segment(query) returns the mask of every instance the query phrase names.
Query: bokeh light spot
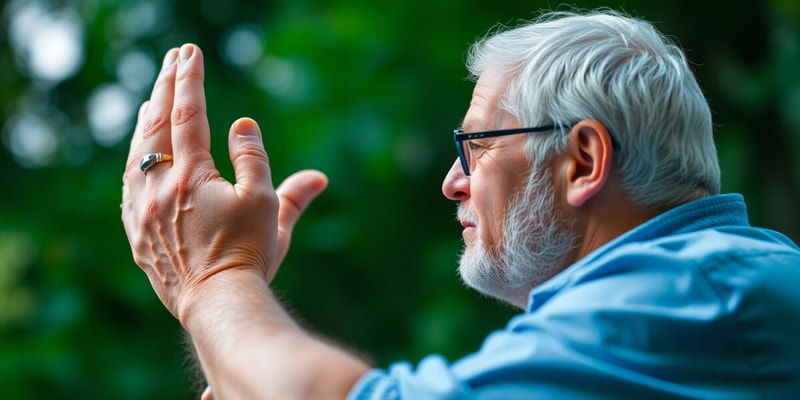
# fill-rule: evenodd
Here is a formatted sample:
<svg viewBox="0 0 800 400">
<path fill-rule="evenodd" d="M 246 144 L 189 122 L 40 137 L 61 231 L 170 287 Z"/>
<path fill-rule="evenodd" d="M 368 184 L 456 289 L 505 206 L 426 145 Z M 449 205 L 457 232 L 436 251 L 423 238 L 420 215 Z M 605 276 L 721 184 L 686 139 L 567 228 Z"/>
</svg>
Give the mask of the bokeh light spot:
<svg viewBox="0 0 800 400">
<path fill-rule="evenodd" d="M 239 67 L 249 67 L 256 63 L 263 55 L 263 49 L 262 32 L 258 29 L 250 25 L 240 25 L 235 28 L 226 35 L 222 46 L 224 58 L 230 63 Z"/>
<path fill-rule="evenodd" d="M 12 14 L 12 18 L 9 28 L 9 34 L 16 57 L 32 77 L 41 81 L 57 83 L 75 74 L 82 66 L 84 57 L 83 46 L 83 20 L 72 10 L 67 9 L 53 12 L 48 10 L 39 2 L 15 2 L 11 7 L 16 10 Z"/>
<path fill-rule="evenodd" d="M 156 64 L 151 54 L 140 49 L 134 49 L 125 53 L 121 56 L 117 65 L 117 75 L 121 84 L 130 90 L 137 93 L 141 93 L 149 89 L 153 84 L 156 74 Z"/>
<path fill-rule="evenodd" d="M 120 84 L 109 84 L 97 88 L 91 95 L 89 101 L 89 119 L 92 135 L 98 144 L 108 147 L 115 145 L 131 130 L 132 121 L 136 108 L 136 98 L 133 94 Z"/>
<path fill-rule="evenodd" d="M 47 165 L 54 159 L 59 148 L 59 137 L 53 124 L 39 115 L 28 112 L 18 114 L 6 124 L 8 145 L 18 162 L 22 165 L 28 167 L 42 167 Z"/>
</svg>

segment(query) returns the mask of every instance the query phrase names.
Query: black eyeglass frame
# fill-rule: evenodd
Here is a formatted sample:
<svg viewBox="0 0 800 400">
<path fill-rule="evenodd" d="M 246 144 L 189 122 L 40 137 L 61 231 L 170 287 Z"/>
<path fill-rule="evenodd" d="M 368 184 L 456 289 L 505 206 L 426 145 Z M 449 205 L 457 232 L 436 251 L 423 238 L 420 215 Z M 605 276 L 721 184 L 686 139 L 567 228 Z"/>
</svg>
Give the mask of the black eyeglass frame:
<svg viewBox="0 0 800 400">
<path fill-rule="evenodd" d="M 470 176 L 468 161 L 466 155 L 467 150 L 464 147 L 466 141 L 476 139 L 502 136 L 526 133 L 530 133 L 552 131 L 563 129 L 571 129 L 572 125 L 551 124 L 536 127 L 518 128 L 465 133 L 462 129 L 454 129 L 454 139 L 459 158 L 463 171 L 466 176 Z"/>
</svg>

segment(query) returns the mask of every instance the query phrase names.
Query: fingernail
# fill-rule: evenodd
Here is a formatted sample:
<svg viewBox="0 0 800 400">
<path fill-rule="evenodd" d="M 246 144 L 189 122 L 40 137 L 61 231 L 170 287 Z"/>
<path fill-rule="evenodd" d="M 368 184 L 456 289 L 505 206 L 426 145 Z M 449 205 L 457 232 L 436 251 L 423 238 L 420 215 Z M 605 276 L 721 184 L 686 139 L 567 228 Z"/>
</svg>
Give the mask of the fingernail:
<svg viewBox="0 0 800 400">
<path fill-rule="evenodd" d="M 170 49 L 166 54 L 163 62 L 162 69 L 165 69 L 170 66 L 176 61 L 177 57 L 177 49 Z"/>
<path fill-rule="evenodd" d="M 251 120 L 245 119 L 237 123 L 236 130 L 237 134 L 244 136 L 250 136 L 259 137 L 260 133 L 257 124 Z"/>
<path fill-rule="evenodd" d="M 192 56 L 194 52 L 194 46 L 188 44 L 184 44 L 180 49 L 180 55 L 181 61 L 185 61 L 189 60 Z"/>
</svg>

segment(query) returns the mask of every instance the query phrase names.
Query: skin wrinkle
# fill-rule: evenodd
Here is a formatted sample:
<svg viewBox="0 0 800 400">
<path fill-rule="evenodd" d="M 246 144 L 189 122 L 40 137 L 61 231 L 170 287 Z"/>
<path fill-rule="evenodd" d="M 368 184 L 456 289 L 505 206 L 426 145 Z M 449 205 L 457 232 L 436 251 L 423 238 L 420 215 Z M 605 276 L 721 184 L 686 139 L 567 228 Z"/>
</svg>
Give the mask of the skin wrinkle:
<svg viewBox="0 0 800 400">
<path fill-rule="evenodd" d="M 285 201 L 292 206 L 297 213 L 302 213 L 303 211 L 299 204 L 289 197 L 287 196 L 282 196 L 278 196 L 279 201 Z"/>
<path fill-rule="evenodd" d="M 162 115 L 158 114 L 150 116 L 146 119 L 143 129 L 143 137 L 145 139 L 158 134 L 164 130 L 170 129 L 171 122 L 168 118 L 164 118 Z"/>
<path fill-rule="evenodd" d="M 174 92 L 174 88 L 176 80 L 176 68 L 174 64 L 162 70 L 154 85 L 151 98 L 156 99 L 168 99 L 164 101 L 171 103 L 168 106 L 172 106 Z M 145 119 L 145 123 L 142 132 L 142 137 L 146 139 L 159 133 L 163 130 L 170 131 L 171 127 L 171 120 L 159 112 L 162 107 L 157 103 L 155 108 L 152 110 L 155 115 L 151 115 Z M 149 114 L 151 109 L 148 105 L 147 110 Z M 171 92 L 173 95 L 166 95 Z"/>
<path fill-rule="evenodd" d="M 259 189 L 245 186 L 239 184 L 234 186 L 234 193 L 237 197 L 254 196 L 254 195 L 259 197 L 263 196 L 263 193 L 257 193 L 260 191 L 251 189 Z M 268 165 L 268 159 L 263 157 L 259 156 L 257 150 L 253 150 L 250 152 L 246 152 L 246 151 L 241 154 L 237 155 L 236 159 L 231 161 L 234 163 L 241 162 L 241 157 L 254 157 L 258 159 Z"/>
<path fill-rule="evenodd" d="M 176 128 L 183 128 L 178 131 L 186 129 L 192 131 L 190 123 L 204 118 L 207 112 L 205 102 L 198 102 L 191 98 L 183 99 L 174 98 L 173 105 L 171 114 L 172 126 Z M 204 78 L 204 73 L 202 69 L 190 68 L 181 68 L 175 79 L 174 83 L 176 87 L 185 85 L 190 86 L 195 81 L 203 82 Z"/>
<path fill-rule="evenodd" d="M 216 276 L 220 273 L 227 270 L 244 269 L 256 270 L 259 275 L 263 276 L 267 276 L 267 271 L 261 268 L 253 267 L 261 265 L 266 266 L 266 255 L 258 251 L 252 251 L 252 248 L 240 247 L 247 250 L 239 254 L 239 262 L 234 263 L 230 262 L 223 262 L 218 258 L 223 252 L 218 249 L 235 250 L 238 246 L 223 245 L 226 243 L 224 232 L 216 232 L 208 248 L 215 250 L 211 252 L 212 256 L 208 260 L 204 260 L 206 265 L 214 265 L 216 268 L 210 268 L 199 274 L 192 275 L 190 280 L 181 285 L 184 293 L 202 287 L 203 283 Z M 189 303 L 184 305 L 179 304 L 175 304 L 176 316 L 179 320 L 184 321 L 186 315 L 192 311 L 193 304 Z M 188 298 L 189 296 L 178 295 L 175 299 Z M 247 253 L 247 257 L 242 255 Z"/>
<path fill-rule="evenodd" d="M 198 119 L 205 115 L 206 109 L 192 102 L 184 102 L 176 101 L 173 107 L 171 115 L 172 126 L 177 128 L 178 127 L 190 131 L 196 129 L 193 125 L 198 123 Z"/>
</svg>

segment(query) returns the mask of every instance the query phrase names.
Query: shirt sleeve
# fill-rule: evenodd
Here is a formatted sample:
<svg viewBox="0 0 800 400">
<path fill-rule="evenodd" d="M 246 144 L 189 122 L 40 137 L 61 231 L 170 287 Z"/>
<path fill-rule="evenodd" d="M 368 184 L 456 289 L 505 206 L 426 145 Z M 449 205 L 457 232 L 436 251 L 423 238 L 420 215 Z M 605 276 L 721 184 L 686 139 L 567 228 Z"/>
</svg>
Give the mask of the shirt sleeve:
<svg viewBox="0 0 800 400">
<path fill-rule="evenodd" d="M 440 399 L 444 400 L 469 399 L 475 398 L 464 382 L 454 374 L 445 360 L 441 356 L 433 355 L 422 360 L 416 370 L 407 362 L 394 363 L 387 371 L 376 369 L 363 376 L 353 389 L 347 400 L 378 399 L 385 400 L 418 399 Z"/>
<path fill-rule="evenodd" d="M 395 363 L 387 370 L 374 370 L 362 377 L 349 396 L 348 400 L 404 400 L 408 399 L 421 400 L 507 400 L 540 398 L 545 399 L 595 399 L 600 395 L 622 398 L 643 398 L 652 392 L 652 387 L 664 384 L 645 375 L 563 346 L 539 331 L 512 332 L 507 330 L 491 334 L 478 352 L 450 364 L 442 356 L 430 356 L 422 360 L 415 370 L 409 363 Z"/>
<path fill-rule="evenodd" d="M 506 328 L 489 335 L 477 352 L 451 363 L 440 356 L 431 356 L 422 360 L 415 369 L 408 363 L 393 364 L 386 370 L 374 370 L 363 376 L 350 393 L 349 399 L 480 400 L 549 399 L 648 398 L 752 398 L 752 377 L 746 363 L 742 362 L 740 346 L 725 305 L 697 269 L 687 265 L 680 265 L 650 249 L 646 258 L 640 254 L 619 258 L 613 264 L 586 274 L 556 292 L 543 294 L 541 304 L 510 321 Z"/>
</svg>

